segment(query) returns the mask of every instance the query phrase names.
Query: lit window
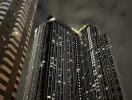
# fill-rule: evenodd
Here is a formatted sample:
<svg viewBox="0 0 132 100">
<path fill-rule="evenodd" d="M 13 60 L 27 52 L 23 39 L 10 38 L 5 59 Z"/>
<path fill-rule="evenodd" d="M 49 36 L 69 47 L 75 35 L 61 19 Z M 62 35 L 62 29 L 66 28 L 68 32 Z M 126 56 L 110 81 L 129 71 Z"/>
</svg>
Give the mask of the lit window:
<svg viewBox="0 0 132 100">
<path fill-rule="evenodd" d="M 106 87 L 106 90 L 110 89 L 108 88 L 110 87 Z"/>
<path fill-rule="evenodd" d="M 88 93 L 88 91 L 85 92 Z"/>
<path fill-rule="evenodd" d="M 103 76 L 101 75 L 97 76 L 100 78 Z"/>
<path fill-rule="evenodd" d="M 62 83 L 65 85 L 65 82 Z"/>
<path fill-rule="evenodd" d="M 53 44 L 55 41 L 56 40 L 52 40 Z"/>
<path fill-rule="evenodd" d="M 79 70 L 81 69 L 77 69 L 77 72 L 81 71 Z"/>
<path fill-rule="evenodd" d="M 51 59 L 54 59 L 54 57 L 51 57 Z"/>
<path fill-rule="evenodd" d="M 42 63 L 45 63 L 45 61 L 42 61 Z"/>
<path fill-rule="evenodd" d="M 41 64 L 41 68 L 43 65 L 44 64 Z"/>
<path fill-rule="evenodd" d="M 51 94 L 54 96 L 55 96 L 55 93 Z"/>
<path fill-rule="evenodd" d="M 92 87 L 95 87 L 95 84 L 93 84 Z"/>
<path fill-rule="evenodd" d="M 101 99 L 101 96 L 97 97 L 100 99 Z"/>
<path fill-rule="evenodd" d="M 105 48 L 102 48 L 102 50 L 105 50 Z"/>
</svg>

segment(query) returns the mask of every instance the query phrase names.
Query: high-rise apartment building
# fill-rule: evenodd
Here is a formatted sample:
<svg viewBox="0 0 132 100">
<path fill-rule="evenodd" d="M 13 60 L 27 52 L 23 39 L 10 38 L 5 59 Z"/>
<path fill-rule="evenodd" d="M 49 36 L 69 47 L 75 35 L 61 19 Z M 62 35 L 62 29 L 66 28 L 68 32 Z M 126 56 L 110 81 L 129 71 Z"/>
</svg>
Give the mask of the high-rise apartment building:
<svg viewBox="0 0 132 100">
<path fill-rule="evenodd" d="M 25 83 L 22 83 L 21 90 L 19 89 L 20 90 L 17 94 L 17 95 L 16 99 L 19 100 L 37 100 L 34 98 L 34 94 L 35 96 L 36 94 L 37 85 L 36 85 L 38 81 L 39 70 L 38 66 L 40 65 L 41 61 L 41 53 L 39 52 L 43 52 L 40 50 L 44 50 L 42 48 L 42 44 L 44 32 L 43 30 L 45 26 L 44 22 L 43 24 L 42 24 L 37 28 L 36 29 L 34 33 L 35 33 L 34 35 L 34 39 L 33 44 L 31 50 L 32 51 L 30 56 L 31 58 L 28 62 L 28 68 L 26 68 L 27 72 L 25 75 L 25 79 L 23 80 L 26 80 Z M 21 99 L 18 98 L 21 96 Z"/>
<path fill-rule="evenodd" d="M 95 26 L 89 25 L 80 30 L 81 34 L 81 64 L 80 68 L 82 80 L 81 78 L 82 89 L 82 93 L 81 91 L 82 96 L 82 100 L 124 100 L 124 99 L 121 87 L 122 87 L 120 80 L 119 72 L 116 65 L 114 63 L 111 50 L 111 46 L 109 42 L 108 36 L 105 34 L 100 34 L 100 33 L 96 28 Z"/>
<path fill-rule="evenodd" d="M 34 19 L 36 8 L 38 0 L 0 0 L 0 100 L 10 100 L 15 99 L 16 94 L 20 80 L 20 75 L 21 77 L 23 66 L 24 68 L 24 63 L 26 58 L 26 54 L 28 50 L 29 44 L 31 40 L 31 35 L 32 37 L 31 31 Z"/>
<path fill-rule="evenodd" d="M 58 21 L 54 18 L 50 18 L 46 22 L 42 24 L 37 28 L 35 33 L 38 34 L 35 40 L 39 48 L 36 48 L 38 51 L 35 56 L 37 58 L 32 60 L 35 61 L 37 60 L 31 70 L 33 72 L 28 74 L 27 80 L 25 89 L 23 99 L 24 100 L 124 100 L 121 83 L 119 80 L 119 75 L 115 64 L 114 63 L 111 52 L 111 47 L 108 38 L 106 34 L 100 34 L 94 26 L 88 25 L 82 28 L 78 31 Z"/>
</svg>

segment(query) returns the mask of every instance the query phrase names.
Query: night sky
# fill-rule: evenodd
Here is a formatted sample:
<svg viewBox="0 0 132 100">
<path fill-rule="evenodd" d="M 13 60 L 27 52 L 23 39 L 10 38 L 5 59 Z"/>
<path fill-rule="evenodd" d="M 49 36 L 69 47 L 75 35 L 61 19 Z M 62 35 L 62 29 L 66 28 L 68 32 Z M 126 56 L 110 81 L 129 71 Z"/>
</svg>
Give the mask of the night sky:
<svg viewBox="0 0 132 100">
<path fill-rule="evenodd" d="M 73 27 L 78 28 L 82 26 L 84 24 L 90 23 L 94 23 L 101 32 L 101 33 L 105 33 L 108 34 L 111 40 L 110 42 L 111 42 L 113 48 L 112 49 L 114 57 L 116 63 L 119 68 L 125 90 L 128 100 L 132 100 L 132 94 L 131 96 L 132 90 L 132 80 L 131 76 L 132 70 L 132 0 L 39 0 L 39 3 L 36 15 L 36 26 L 40 23 L 45 20 L 48 15 L 51 14 L 57 18 L 59 20 Z"/>
</svg>

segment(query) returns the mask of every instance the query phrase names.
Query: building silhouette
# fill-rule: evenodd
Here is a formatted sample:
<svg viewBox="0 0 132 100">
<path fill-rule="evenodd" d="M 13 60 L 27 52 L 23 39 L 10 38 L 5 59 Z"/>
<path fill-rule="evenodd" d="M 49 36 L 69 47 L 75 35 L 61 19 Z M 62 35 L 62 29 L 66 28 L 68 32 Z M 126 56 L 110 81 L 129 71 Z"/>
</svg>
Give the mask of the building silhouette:
<svg viewBox="0 0 132 100">
<path fill-rule="evenodd" d="M 36 8 L 38 0 L 0 0 L 0 100 L 10 100 L 15 99 L 16 93 L 18 89 L 18 86 L 20 82 L 20 77 L 22 73 L 22 69 L 23 69 L 26 58 L 27 53 L 29 45 L 31 40 L 32 34 L 31 32 L 34 19 L 35 15 Z"/>
<path fill-rule="evenodd" d="M 124 100 L 124 95 L 120 79 L 119 73 L 115 64 L 112 57 L 111 48 L 107 34 L 100 34 L 94 25 L 87 25 L 83 27 L 78 31 L 62 23 L 54 18 L 50 16 L 47 21 L 40 25 L 36 29 L 35 34 L 37 34 L 35 41 L 38 45 L 36 54 L 34 51 L 31 53 L 35 54 L 35 59 L 33 59 L 34 65 L 30 70 L 27 79 L 25 87 L 24 95 L 23 96 L 23 100 Z"/>
</svg>

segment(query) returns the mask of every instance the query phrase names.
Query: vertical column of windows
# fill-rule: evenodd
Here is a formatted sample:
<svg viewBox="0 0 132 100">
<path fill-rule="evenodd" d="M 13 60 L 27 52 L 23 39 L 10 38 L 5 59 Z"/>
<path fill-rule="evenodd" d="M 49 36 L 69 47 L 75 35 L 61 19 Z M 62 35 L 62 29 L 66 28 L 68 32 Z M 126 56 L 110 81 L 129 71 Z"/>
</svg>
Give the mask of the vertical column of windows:
<svg viewBox="0 0 132 100">
<path fill-rule="evenodd" d="M 59 55 L 60 57 L 59 52 L 59 44 L 58 46 L 59 42 L 58 36 L 59 32 L 58 34 L 59 29 L 58 31 L 59 28 L 57 24 L 58 23 L 54 23 L 54 27 L 53 31 L 55 32 L 55 40 L 52 41 L 55 42 L 55 69 L 56 67 L 55 74 L 56 72 L 55 79 L 55 89 L 54 94 L 53 94 L 55 98 L 58 98 L 58 79 L 59 69 L 58 71 L 59 67 Z M 56 91 L 56 92 L 55 93 L 55 91 Z"/>
<path fill-rule="evenodd" d="M 76 69 L 77 77 L 78 91 L 79 100 L 82 100 L 82 96 L 81 93 L 82 95 L 81 90 L 81 86 L 80 73 L 80 68 L 79 61 L 79 57 L 78 44 L 78 37 L 76 36 L 75 46 L 76 52 Z"/>
<path fill-rule="evenodd" d="M 51 52 L 50 57 L 50 61 L 49 70 L 48 75 L 49 73 L 48 78 L 47 94 L 47 99 L 52 99 L 53 89 L 52 85 L 53 87 L 52 83 L 53 85 L 53 72 L 54 68 L 53 70 L 54 66 L 54 47 L 55 43 L 53 42 L 54 36 L 53 38 L 53 34 L 55 34 L 53 31 L 54 24 L 52 22 L 52 27 L 51 25 L 52 31 L 48 34 L 52 35 L 50 37 L 51 44 L 50 45 L 51 49 L 50 47 L 51 51 L 50 54 Z"/>
<path fill-rule="evenodd" d="M 63 47 L 61 47 L 62 43 L 62 39 L 61 41 L 62 34 L 61 36 L 63 29 L 61 25 L 58 25 L 58 54 L 59 52 L 58 59 L 58 65 L 59 63 L 58 68 L 59 68 L 58 71 L 58 100 L 61 100 L 61 96 L 62 96 L 61 90 L 62 88 L 61 89 L 62 79 L 61 81 L 62 77 L 62 52 L 61 48 Z"/>
<path fill-rule="evenodd" d="M 56 51 L 57 53 L 56 49 L 56 45 L 55 41 L 56 43 L 55 37 L 56 39 L 56 25 L 53 21 L 53 27 L 52 38 L 52 42 L 53 46 L 52 44 L 53 48 L 53 61 L 54 59 L 53 63 L 52 76 L 53 77 L 52 80 L 52 94 L 51 92 L 52 99 L 55 99 L 55 91 L 56 81 L 56 77 L 55 79 L 56 75 L 56 69 L 57 71 L 56 66 Z"/>
<path fill-rule="evenodd" d="M 70 31 L 68 29 L 67 36 L 67 71 L 66 69 L 67 77 L 66 75 L 67 79 L 67 93 L 68 97 L 66 97 L 70 100 L 71 100 L 71 90 L 70 92 L 71 87 L 71 83 L 70 70 L 71 72 L 70 66 L 71 68 L 70 63 Z"/>
<path fill-rule="evenodd" d="M 24 0 L 22 3 L 21 8 L 18 13 L 18 16 L 16 20 L 18 21 L 15 23 L 15 28 L 14 26 L 13 30 L 18 32 L 21 33 L 23 32 L 23 28 L 26 26 L 24 26 L 27 19 L 28 14 L 30 7 L 29 8 L 30 4 L 28 4 L 28 2 Z"/>
<path fill-rule="evenodd" d="M 6 50 L 5 50 L 3 59 L 2 60 L 2 64 L 0 66 L 1 73 L 0 74 L 1 82 L 2 80 L 1 86 L 4 86 L 6 89 L 6 86 L 9 81 L 9 77 L 12 71 L 14 63 L 16 57 L 15 57 L 17 52 L 18 44 L 18 42 L 16 38 L 11 37 L 9 40 L 9 44 L 6 46 Z"/>
<path fill-rule="evenodd" d="M 93 73 L 92 72 L 93 76 L 92 75 L 93 79 L 92 84 L 92 89 L 90 90 L 95 96 L 96 94 L 96 98 L 99 99 L 101 99 L 102 98 L 100 94 L 100 90 L 99 79 L 98 74 L 99 76 L 98 70 L 96 66 L 97 66 L 96 63 L 95 59 L 95 55 L 94 52 L 95 54 L 93 40 L 92 39 L 92 35 L 90 34 L 92 34 L 89 26 L 87 29 L 88 37 L 88 39 L 90 51 L 91 60 Z"/>
<path fill-rule="evenodd" d="M 109 98 L 113 99 L 118 98 L 122 99 L 123 97 L 122 96 L 119 80 L 117 74 L 116 68 L 113 61 L 112 55 L 110 49 L 111 47 L 108 42 L 108 38 L 107 37 L 106 34 L 102 35 L 102 39 L 104 47 L 103 49 L 102 47 L 102 52 L 106 52 L 104 54 L 106 55 L 104 56 L 106 60 L 107 61 L 105 61 L 107 66 L 106 67 L 105 69 L 107 73 L 106 77 L 107 76 L 106 78 L 108 82 L 107 85 L 106 89 L 108 92 Z M 115 95 L 113 95 L 114 92 Z"/>
<path fill-rule="evenodd" d="M 2 23 L 2 19 L 3 21 L 6 14 L 9 9 L 10 5 L 12 1 L 13 0 L 8 0 L 0 2 L 0 26 Z"/>
<path fill-rule="evenodd" d="M 59 39 L 60 39 L 61 53 L 61 70 L 62 68 L 61 73 L 61 86 L 60 84 L 61 90 L 61 100 L 64 99 L 64 87 L 65 83 L 64 80 L 65 82 L 64 77 L 64 65 L 65 67 L 64 62 L 64 40 L 65 28 L 61 26 L 62 28 L 62 30 L 60 30 L 60 34 L 61 34 Z"/>
<path fill-rule="evenodd" d="M 89 70 L 88 64 L 89 62 L 88 63 L 89 59 L 86 57 L 90 56 L 87 54 L 88 52 L 87 53 L 88 49 L 86 44 L 88 43 L 87 38 L 88 37 L 84 34 L 82 34 L 81 39 L 81 55 L 80 53 L 81 57 L 81 67 L 80 65 L 81 69 L 82 78 L 81 76 L 82 90 L 82 99 L 90 100 L 89 99 L 89 91 L 88 87 L 91 87 L 86 83 L 90 82 L 90 80 L 88 76 L 89 76 L 90 72 L 88 72 Z M 89 74 L 86 74 L 87 73 Z"/>
</svg>

